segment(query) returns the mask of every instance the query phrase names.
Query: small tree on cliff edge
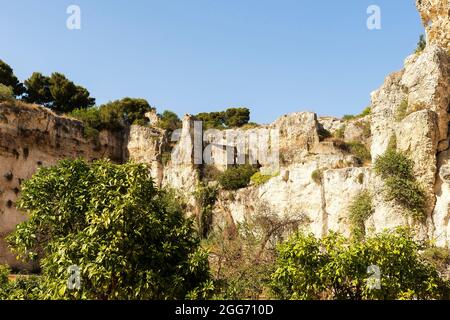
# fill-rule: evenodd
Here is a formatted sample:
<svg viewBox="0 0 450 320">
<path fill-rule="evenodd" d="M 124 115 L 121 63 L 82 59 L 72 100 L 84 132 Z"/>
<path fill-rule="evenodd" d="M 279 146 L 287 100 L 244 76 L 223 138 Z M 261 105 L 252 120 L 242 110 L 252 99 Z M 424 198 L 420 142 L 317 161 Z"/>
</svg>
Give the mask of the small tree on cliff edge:
<svg viewBox="0 0 450 320">
<path fill-rule="evenodd" d="M 13 70 L 10 66 L 0 59 L 0 84 L 2 84 L 7 87 L 11 87 L 15 96 L 19 96 L 23 94 L 25 91 L 23 84 L 19 82 L 18 78 L 14 75 Z"/>
<path fill-rule="evenodd" d="M 135 164 L 116 165 L 106 161 L 96 161 L 91 166 L 82 160 L 65 160 L 53 167 L 40 169 L 31 179 L 24 184 L 19 207 L 29 213 L 29 220 L 20 224 L 9 238 L 10 243 L 21 257 L 31 259 L 41 258 L 40 262 L 42 269 L 41 298 L 59 299 L 178 299 L 189 297 L 203 297 L 210 286 L 207 255 L 199 249 L 199 241 L 192 227 L 192 221 L 185 219 L 179 205 L 173 201 L 173 195 L 155 188 L 146 166 Z M 68 270 L 72 265 L 80 269 L 80 290 L 69 290 L 68 283 L 70 275 Z"/>
</svg>

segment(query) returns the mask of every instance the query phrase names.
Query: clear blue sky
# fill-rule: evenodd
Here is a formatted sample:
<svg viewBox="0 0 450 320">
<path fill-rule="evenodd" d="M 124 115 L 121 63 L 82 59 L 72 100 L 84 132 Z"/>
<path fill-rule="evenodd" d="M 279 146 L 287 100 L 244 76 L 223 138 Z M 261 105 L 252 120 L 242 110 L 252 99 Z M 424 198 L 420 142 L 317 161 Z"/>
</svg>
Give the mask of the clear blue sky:
<svg viewBox="0 0 450 320">
<path fill-rule="evenodd" d="M 322 115 L 340 115 L 358 113 L 369 104 L 371 91 L 379 87 L 388 74 L 402 67 L 404 58 L 413 51 L 423 29 L 413 0 L 154 0 L 27 0 L 3 1 L 0 7 L 0 57 L 12 66 L 20 79 L 25 80 L 34 70 L 49 74 L 54 71 L 62 72 L 75 82 L 86 87 L 97 100 L 98 104 L 127 96 L 145 98 L 160 111 L 170 109 L 179 114 L 218 110 L 234 106 L 245 106 L 251 109 L 253 122 L 270 122 L 279 116 L 289 112 L 310 110 Z M 82 12 L 82 30 L 68 30 L 66 26 L 66 7 L 71 4 L 79 5 Z M 382 16 L 382 29 L 371 31 L 366 28 L 366 8 L 372 4 L 380 5 Z"/>
</svg>

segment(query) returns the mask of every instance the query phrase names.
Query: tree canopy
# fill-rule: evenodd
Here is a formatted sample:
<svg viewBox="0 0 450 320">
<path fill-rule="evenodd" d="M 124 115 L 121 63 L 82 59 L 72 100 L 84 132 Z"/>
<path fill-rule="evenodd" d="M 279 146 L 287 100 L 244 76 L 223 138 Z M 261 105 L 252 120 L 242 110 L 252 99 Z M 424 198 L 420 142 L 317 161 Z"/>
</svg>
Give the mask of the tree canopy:
<svg viewBox="0 0 450 320">
<path fill-rule="evenodd" d="M 182 124 L 182 123 L 177 114 L 171 111 L 167 110 L 166 110 L 161 114 L 159 116 L 160 120 L 159 118 L 158 126 L 166 130 L 173 131 L 179 128 L 181 128 Z"/>
<path fill-rule="evenodd" d="M 82 160 L 63 160 L 53 167 L 41 168 L 23 187 L 19 207 L 29 214 L 29 220 L 18 225 L 16 230 L 9 238 L 10 244 L 23 259 L 39 259 L 42 270 L 40 285 L 41 298 L 60 299 L 74 298 L 97 299 L 180 299 L 188 297 L 201 297 L 210 285 L 207 255 L 199 249 L 199 240 L 192 226 L 192 221 L 185 218 L 180 206 L 171 192 L 156 189 L 145 165 L 135 164 L 116 165 L 106 161 L 97 161 L 90 165 Z M 80 269 L 80 290 L 69 290 L 68 283 L 71 265 Z"/>
<path fill-rule="evenodd" d="M 0 58 L 0 84 L 3 84 L 4 86 L 11 87 L 15 96 L 19 96 L 23 94 L 25 91 L 25 89 L 23 85 L 14 74 L 12 68 L 6 63 L 2 60 Z"/>
<path fill-rule="evenodd" d="M 435 299 L 448 297 L 449 290 L 448 283 L 441 278 L 435 267 L 430 264 L 419 254 L 424 247 L 421 243 L 415 241 L 407 229 L 399 229 L 394 231 L 388 231 L 368 238 L 364 241 L 351 241 L 333 232 L 320 240 L 311 235 L 297 233 L 284 243 L 279 246 L 279 254 L 276 265 L 276 270 L 272 276 L 272 288 L 276 297 L 284 299 L 371 299 Z"/>
<path fill-rule="evenodd" d="M 196 115 L 196 118 L 201 121 L 203 121 L 203 127 L 206 129 L 216 129 L 237 128 L 249 123 L 250 117 L 250 112 L 248 108 L 230 108 L 224 111 L 218 112 L 200 113 Z"/>
<path fill-rule="evenodd" d="M 75 109 L 84 109 L 93 106 L 95 103 L 95 99 L 91 97 L 89 91 L 85 88 L 75 84 L 64 75 L 60 73 L 54 73 L 49 77 L 45 76 L 38 72 L 35 72 L 24 82 L 26 90 L 23 100 L 30 103 L 40 104 L 48 107 L 58 112 L 69 112 Z"/>
</svg>

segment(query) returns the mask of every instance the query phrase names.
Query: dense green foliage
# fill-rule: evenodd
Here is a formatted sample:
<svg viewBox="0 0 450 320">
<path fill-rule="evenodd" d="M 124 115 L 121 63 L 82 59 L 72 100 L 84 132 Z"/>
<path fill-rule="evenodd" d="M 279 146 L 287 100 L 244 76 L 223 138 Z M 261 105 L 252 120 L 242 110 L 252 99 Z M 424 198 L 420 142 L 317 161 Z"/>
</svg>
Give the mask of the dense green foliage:
<svg viewBox="0 0 450 320">
<path fill-rule="evenodd" d="M 203 127 L 206 131 L 206 129 L 219 129 L 234 128 L 241 127 L 249 123 L 250 117 L 250 113 L 249 109 L 245 108 L 230 108 L 224 111 L 220 112 L 199 113 L 196 116 L 197 119 L 203 122 Z"/>
<path fill-rule="evenodd" d="M 106 161 L 96 161 L 91 166 L 82 160 L 64 160 L 54 167 L 42 168 L 30 179 L 23 186 L 19 207 L 29 214 L 29 220 L 18 225 L 16 230 L 9 238 L 10 244 L 22 258 L 34 259 L 39 258 L 42 270 L 41 281 L 41 298 L 60 299 L 82 298 L 91 299 L 173 299 L 202 297 L 210 287 L 207 255 L 199 249 L 199 240 L 194 231 L 191 220 L 186 220 L 179 204 L 175 201 L 172 194 L 156 189 L 146 166 L 135 164 L 116 165 Z M 68 268 L 73 265 L 79 266 L 81 278 L 81 288 L 77 290 L 68 290 Z"/>
<path fill-rule="evenodd" d="M 52 103 L 53 99 L 52 95 L 50 91 L 50 78 L 45 76 L 38 72 L 34 72 L 24 83 L 27 89 L 23 100 L 30 103 L 34 103 L 42 105 L 48 105 Z"/>
<path fill-rule="evenodd" d="M 0 85 L 0 101 L 10 100 L 14 99 L 14 95 L 12 87 L 1 84 Z"/>
<path fill-rule="evenodd" d="M 0 265 L 0 300 L 31 300 L 39 298 L 40 286 L 40 282 L 39 277 L 35 276 L 16 276 L 16 280 L 11 281 L 7 278 L 12 271 L 6 266 Z"/>
<path fill-rule="evenodd" d="M 257 172 L 256 168 L 250 165 L 246 164 L 247 165 L 239 165 L 235 167 L 231 167 L 226 170 L 218 176 L 218 181 L 223 188 L 227 190 L 235 190 L 246 187 L 249 185 L 251 177 Z"/>
<path fill-rule="evenodd" d="M 359 193 L 352 201 L 349 207 L 350 221 L 351 225 L 352 233 L 357 239 L 362 239 L 365 234 L 365 222 L 373 213 L 372 196 L 368 190 L 364 190 Z"/>
<path fill-rule="evenodd" d="M 279 255 L 276 265 L 276 270 L 272 276 L 272 288 L 276 298 L 287 299 L 436 299 L 448 297 L 448 283 L 441 279 L 435 267 L 427 263 L 425 259 L 418 254 L 423 247 L 421 243 L 416 242 L 408 231 L 399 229 L 394 232 L 385 232 L 369 238 L 362 242 L 350 241 L 334 232 L 320 240 L 311 235 L 296 234 L 287 241 L 279 246 Z M 379 285 L 370 270 L 370 266 L 376 266 L 380 269 Z"/>
<path fill-rule="evenodd" d="M 173 131 L 179 128 L 181 128 L 182 124 L 182 123 L 177 114 L 171 111 L 167 110 L 166 110 L 161 114 L 159 116 L 160 118 L 158 122 L 158 126 L 163 129 L 170 131 Z"/>
<path fill-rule="evenodd" d="M 346 142 L 346 144 L 349 152 L 354 155 L 359 159 L 361 163 L 366 163 L 371 161 L 371 156 L 370 152 L 364 144 L 360 142 L 356 141 Z"/>
<path fill-rule="evenodd" d="M 251 176 L 251 180 L 252 184 L 257 185 L 257 186 L 260 185 L 264 184 L 272 178 L 276 176 L 278 174 L 266 175 L 268 174 L 263 174 L 259 171 L 257 172 Z"/>
<path fill-rule="evenodd" d="M 94 107 L 85 109 L 76 109 L 69 113 L 68 115 L 84 122 L 85 126 L 85 132 L 86 136 L 91 136 L 87 133 L 98 133 L 98 131 L 105 129 L 116 131 L 124 128 L 125 124 L 146 124 L 148 121 L 144 114 L 154 109 L 143 99 L 127 98 L 107 103 L 98 107 Z"/>
<path fill-rule="evenodd" d="M 23 84 L 19 82 L 18 78 L 14 75 L 13 70 L 9 65 L 2 60 L 0 58 L 0 84 L 1 84 L 7 87 L 11 87 L 12 91 L 15 96 L 19 96 L 23 94 L 25 91 Z"/>
<path fill-rule="evenodd" d="M 34 103 L 45 105 L 57 112 L 69 112 L 77 108 L 84 109 L 93 106 L 95 103 L 95 99 L 91 97 L 89 91 L 85 88 L 75 84 L 60 73 L 52 73 L 50 77 L 44 76 L 40 73 L 34 72 L 30 78 L 25 81 L 26 93 L 24 97 L 25 102 Z"/>
<path fill-rule="evenodd" d="M 384 154 L 378 157 L 375 162 L 374 169 L 377 174 L 380 175 L 384 182 L 384 195 L 386 201 L 394 201 L 406 209 L 406 211 L 419 221 L 424 219 L 426 212 L 426 196 L 424 190 L 415 179 L 413 171 L 413 162 L 404 153 L 396 151 L 391 142 L 390 145 Z"/>
</svg>

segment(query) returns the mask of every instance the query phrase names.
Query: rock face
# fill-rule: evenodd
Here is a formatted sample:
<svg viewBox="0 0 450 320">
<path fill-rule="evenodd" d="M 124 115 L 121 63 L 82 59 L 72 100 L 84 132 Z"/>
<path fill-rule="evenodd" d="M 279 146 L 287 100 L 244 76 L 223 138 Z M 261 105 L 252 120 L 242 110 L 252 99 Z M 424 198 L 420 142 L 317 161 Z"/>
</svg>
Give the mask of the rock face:
<svg viewBox="0 0 450 320">
<path fill-rule="evenodd" d="M 265 214 L 298 218 L 303 228 L 321 237 L 331 230 L 350 235 L 350 226 L 348 208 L 351 200 L 363 190 L 369 190 L 373 196 L 373 214 L 365 223 L 367 234 L 402 225 L 412 226 L 421 239 L 433 239 L 440 246 L 450 245 L 450 161 L 449 140 L 450 102 L 449 9 L 448 2 L 443 0 L 422 0 L 416 3 L 427 30 L 428 44 L 424 51 L 406 58 L 403 69 L 388 76 L 382 86 L 372 93 L 371 115 L 345 120 L 329 117 L 319 117 L 313 112 L 299 112 L 282 116 L 271 124 L 245 130 L 241 129 L 202 132 L 193 116 L 185 115 L 181 130 L 171 133 L 157 128 L 158 118 L 155 111 L 147 115 L 151 126 L 131 126 L 126 132 L 114 133 L 103 131 L 97 140 L 83 138 L 83 124 L 77 121 L 57 116 L 42 107 L 7 103 L 0 103 L 0 204 L 0 263 L 17 264 L 1 239 L 25 218 L 14 207 L 21 181 L 30 177 L 39 166 L 51 165 L 60 159 L 82 157 L 88 160 L 105 157 L 117 162 L 131 160 L 148 164 L 157 185 L 175 188 L 184 195 L 188 203 L 188 213 L 195 214 L 198 210 L 193 194 L 200 182 L 214 180 L 212 176 L 225 170 L 236 160 L 250 160 L 258 164 L 261 170 L 270 168 L 271 177 L 267 182 L 234 191 L 221 191 L 213 211 L 213 219 L 216 226 L 235 228 L 236 224 L 252 215 Z M 383 181 L 375 175 L 370 164 L 361 160 L 348 146 L 353 143 L 360 148 L 368 147 L 373 159 L 383 154 L 392 138 L 396 139 L 398 149 L 412 158 L 415 177 L 425 191 L 427 199 L 427 220 L 421 223 L 408 218 L 397 204 L 385 201 L 383 195 Z M 261 145 L 271 152 L 269 157 L 259 152 Z M 280 150 L 273 150 L 274 141 Z M 277 134 L 259 134 L 272 131 Z M 276 169 L 272 166 L 276 157 Z"/>
<path fill-rule="evenodd" d="M 417 0 L 417 6 L 423 23 L 426 28 L 427 34 L 428 42 L 432 44 L 436 44 L 445 49 L 450 50 L 450 4 L 449 0 Z"/>
</svg>

